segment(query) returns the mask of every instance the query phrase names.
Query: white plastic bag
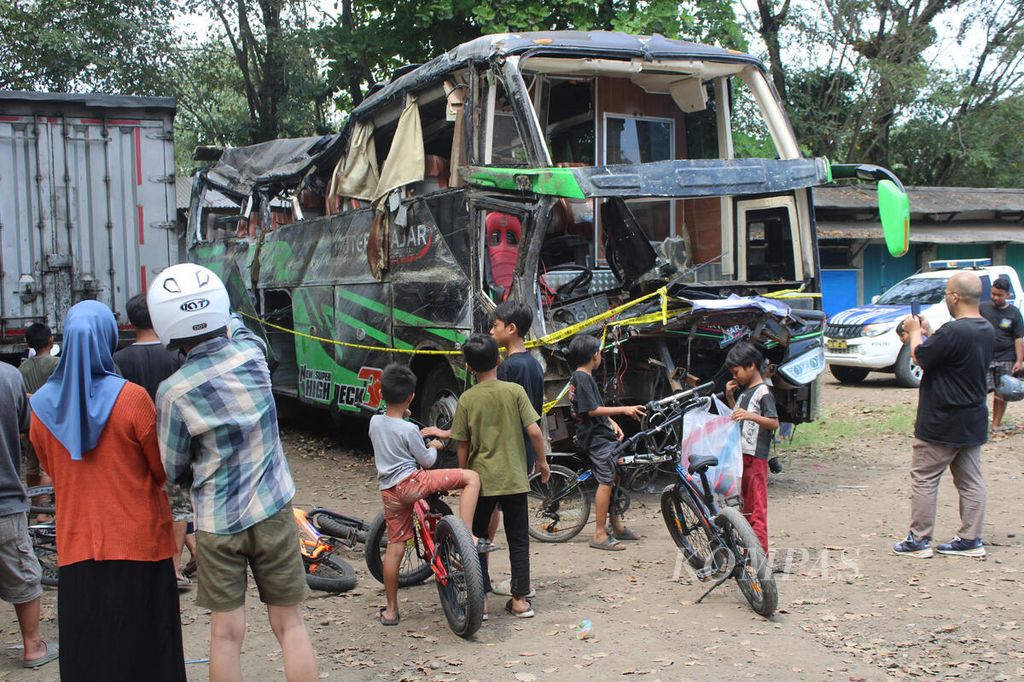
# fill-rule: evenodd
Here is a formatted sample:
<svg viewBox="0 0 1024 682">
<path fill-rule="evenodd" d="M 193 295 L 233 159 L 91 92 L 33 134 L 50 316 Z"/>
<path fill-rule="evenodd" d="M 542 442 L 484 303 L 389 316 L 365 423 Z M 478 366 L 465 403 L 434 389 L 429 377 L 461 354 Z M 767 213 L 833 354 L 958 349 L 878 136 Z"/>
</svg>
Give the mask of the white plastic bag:
<svg viewBox="0 0 1024 682">
<path fill-rule="evenodd" d="M 740 494 L 742 474 L 742 461 L 740 423 L 732 421 L 732 409 L 716 397 L 714 401 L 717 413 L 712 413 L 709 406 L 687 412 L 684 418 L 681 451 L 681 463 L 687 468 L 692 455 L 715 455 L 718 459 L 718 465 L 707 468 L 707 477 L 714 491 L 726 497 Z"/>
</svg>

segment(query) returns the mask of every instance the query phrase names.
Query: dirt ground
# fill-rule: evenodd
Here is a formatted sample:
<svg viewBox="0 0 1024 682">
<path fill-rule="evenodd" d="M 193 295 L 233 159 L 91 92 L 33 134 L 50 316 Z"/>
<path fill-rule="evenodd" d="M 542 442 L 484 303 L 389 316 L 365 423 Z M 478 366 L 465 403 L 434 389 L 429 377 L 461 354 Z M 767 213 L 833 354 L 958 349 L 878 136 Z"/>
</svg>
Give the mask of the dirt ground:
<svg viewBox="0 0 1024 682">
<path fill-rule="evenodd" d="M 522 621 L 503 614 L 504 598 L 491 598 L 488 621 L 472 641 L 459 640 L 447 627 L 432 582 L 401 592 L 402 624 L 396 628 L 382 628 L 375 618 L 384 596 L 357 553 L 344 554 L 360 575 L 356 590 L 340 596 L 313 595 L 304 608 L 324 680 L 724 680 L 733 678 L 871 680 L 908 677 L 1001 680 L 1024 678 L 1023 522 L 1019 513 L 1024 477 L 1024 433 L 1007 437 L 984 448 L 984 469 L 987 481 L 986 560 L 939 556 L 927 561 L 892 556 L 888 546 L 907 533 L 911 433 L 886 430 L 885 424 L 904 424 L 912 415 L 917 395 L 879 377 L 857 387 L 840 386 L 829 378 L 826 383 L 820 446 L 804 446 L 784 453 L 785 473 L 771 476 L 769 529 L 779 575 L 780 610 L 770 621 L 749 610 L 734 582 L 726 583 L 701 604 L 694 603 L 704 587 L 678 570 L 677 555 L 658 512 L 657 495 L 637 495 L 627 521 L 642 534 L 641 542 L 618 554 L 588 548 L 587 530 L 568 544 L 533 544 L 531 554 L 537 618 Z M 356 421 L 340 439 L 318 419 L 283 424 L 285 443 L 298 488 L 296 505 L 319 505 L 371 519 L 379 510 L 372 460 L 366 453 L 365 427 Z M 247 680 L 281 679 L 282 656 L 252 588 L 243 666 Z M 206 659 L 210 619 L 188 593 L 181 598 L 186 659 Z M 0 680 L 57 680 L 56 663 L 34 673 L 18 669 L 17 630 L 13 609 L 5 610 L 6 656 L 0 658 Z M 956 495 L 950 480 L 941 487 L 936 535 L 943 542 L 958 530 Z M 55 591 L 44 596 L 43 637 L 55 637 Z M 507 555 L 499 551 L 492 559 L 492 576 L 508 577 Z M 593 638 L 579 642 L 574 629 L 582 618 L 593 621 Z M 206 679 L 209 667 L 202 661 L 188 664 L 189 680 Z M 1009 417 L 1024 423 L 1024 407 L 1013 406 Z"/>
</svg>

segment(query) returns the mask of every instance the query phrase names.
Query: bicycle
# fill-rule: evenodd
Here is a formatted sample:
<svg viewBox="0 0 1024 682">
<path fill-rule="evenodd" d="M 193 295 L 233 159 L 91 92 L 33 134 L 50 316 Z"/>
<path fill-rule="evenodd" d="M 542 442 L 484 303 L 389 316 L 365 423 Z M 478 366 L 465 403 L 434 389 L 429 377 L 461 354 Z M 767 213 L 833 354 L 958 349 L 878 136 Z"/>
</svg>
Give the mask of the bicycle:
<svg viewBox="0 0 1024 682">
<path fill-rule="evenodd" d="M 328 511 L 318 508 L 309 513 L 297 508 L 293 508 L 293 516 L 300 531 L 299 544 L 308 586 L 312 589 L 335 594 L 348 591 L 354 588 L 357 582 L 355 571 L 346 561 L 334 555 L 335 546 L 330 542 L 332 537 L 320 532 L 310 519 L 310 515 L 314 512 L 320 515 Z"/>
<path fill-rule="evenodd" d="M 576 536 L 589 521 L 593 475 L 589 468 L 578 473 L 570 468 L 557 464 L 550 464 L 551 475 L 547 484 L 541 482 L 539 475 L 535 474 L 529 478 L 528 507 L 531 521 L 528 531 L 533 539 L 542 542 L 565 542 Z M 634 439 L 644 438 L 646 448 L 644 453 L 617 456 L 617 467 L 621 474 L 621 483 L 613 487 L 610 514 L 621 517 L 629 508 L 631 501 L 630 491 L 638 492 L 646 488 L 663 468 L 677 458 L 679 439 L 677 430 L 673 428 L 674 422 L 664 423 L 670 414 L 667 401 L 651 401 L 646 406 L 646 414 L 641 424 L 641 430 Z M 550 453 L 549 458 L 583 458 L 569 453 Z M 652 426 L 663 426 L 659 430 Z"/>
<path fill-rule="evenodd" d="M 358 544 L 365 544 L 370 528 L 362 519 L 341 514 L 329 509 L 317 507 L 307 512 L 308 519 L 322 534 L 335 539 L 352 550 Z"/>
<path fill-rule="evenodd" d="M 589 521 L 591 506 L 591 482 L 595 479 L 591 468 L 578 472 L 560 464 L 551 464 L 548 483 L 542 483 L 539 472 L 529 478 L 530 489 L 527 494 L 529 516 L 531 520 L 528 530 L 531 537 L 541 542 L 567 542 L 580 533 Z M 652 466 L 656 467 L 671 460 L 669 456 L 631 455 L 618 458 L 618 466 L 628 471 L 632 466 L 643 467 Z M 609 514 L 622 517 L 632 504 L 629 489 L 623 485 L 614 485 Z"/>
<path fill-rule="evenodd" d="M 40 523 L 29 523 L 28 528 L 34 552 L 40 564 L 41 570 L 41 583 L 46 586 L 53 587 L 58 587 L 58 564 L 56 534 L 56 514 L 53 485 L 29 487 L 26 492 L 30 500 L 45 496 L 49 498 L 52 504 L 30 505 L 29 517 L 37 515 L 49 515 L 52 520 Z"/>
<path fill-rule="evenodd" d="M 661 510 L 668 532 L 701 582 L 715 580 L 712 585 L 695 603 L 699 603 L 730 578 L 735 578 L 745 598 L 755 612 L 767 618 L 774 613 L 778 603 L 778 596 L 772 569 L 757 537 L 749 523 L 739 510 L 731 506 L 719 507 L 714 491 L 707 477 L 707 469 L 719 463 L 715 455 L 693 455 L 686 467 L 677 459 L 675 466 L 677 480 L 662 491 Z M 708 383 L 653 403 L 669 414 L 662 422 L 648 431 L 636 434 L 619 445 L 622 452 L 634 451 L 642 440 L 662 436 L 682 422 L 687 412 L 707 405 L 710 399 L 699 395 L 713 390 L 714 384 Z"/>
<path fill-rule="evenodd" d="M 442 607 L 450 627 L 459 637 L 468 638 L 477 632 L 482 623 L 484 593 L 483 576 L 476 545 L 469 530 L 441 498 L 442 493 L 434 493 L 413 504 L 413 537 L 408 540 L 399 575 L 399 588 L 423 583 L 431 574 L 435 579 Z M 383 556 L 387 546 L 386 523 L 382 512 L 370 525 L 365 548 L 365 556 L 367 567 L 374 578 L 383 584 Z"/>
</svg>

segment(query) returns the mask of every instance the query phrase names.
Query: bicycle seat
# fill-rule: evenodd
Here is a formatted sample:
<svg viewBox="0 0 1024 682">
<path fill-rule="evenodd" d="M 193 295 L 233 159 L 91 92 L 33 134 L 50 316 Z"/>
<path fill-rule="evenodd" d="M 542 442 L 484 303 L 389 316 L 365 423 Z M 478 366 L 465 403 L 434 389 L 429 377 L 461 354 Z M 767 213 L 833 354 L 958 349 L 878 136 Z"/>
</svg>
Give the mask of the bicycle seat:
<svg viewBox="0 0 1024 682">
<path fill-rule="evenodd" d="M 718 464 L 718 458 L 713 455 L 695 455 L 690 458 L 688 466 L 688 472 L 692 475 L 696 474 Z"/>
</svg>

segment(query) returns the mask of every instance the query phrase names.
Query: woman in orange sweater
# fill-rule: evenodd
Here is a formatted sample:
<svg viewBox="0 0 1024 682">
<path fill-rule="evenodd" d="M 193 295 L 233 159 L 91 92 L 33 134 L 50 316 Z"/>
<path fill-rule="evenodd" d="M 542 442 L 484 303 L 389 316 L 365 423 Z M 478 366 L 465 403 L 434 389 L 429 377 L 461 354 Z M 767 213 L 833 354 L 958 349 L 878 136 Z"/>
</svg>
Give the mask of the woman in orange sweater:
<svg viewBox="0 0 1024 682">
<path fill-rule="evenodd" d="M 109 308 L 93 300 L 73 305 L 65 319 L 63 360 L 48 381 L 31 399 L 33 414 L 29 437 L 44 467 L 52 475 L 56 494 L 59 577 L 58 598 L 58 624 L 61 635 L 60 668 L 61 680 L 117 680 L 184 681 L 185 677 L 178 596 L 172 559 L 175 550 L 169 504 L 162 487 L 165 478 L 155 433 L 155 407 L 144 389 L 117 376 L 111 356 L 119 337 L 115 320 Z"/>
</svg>

